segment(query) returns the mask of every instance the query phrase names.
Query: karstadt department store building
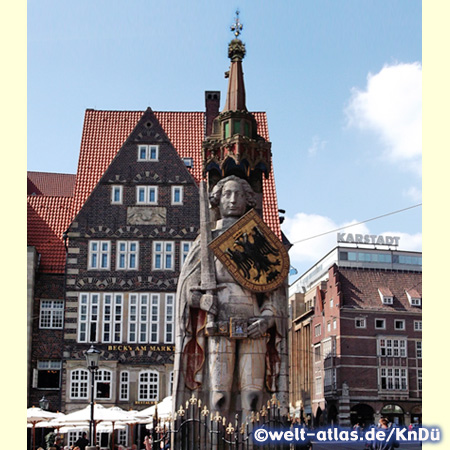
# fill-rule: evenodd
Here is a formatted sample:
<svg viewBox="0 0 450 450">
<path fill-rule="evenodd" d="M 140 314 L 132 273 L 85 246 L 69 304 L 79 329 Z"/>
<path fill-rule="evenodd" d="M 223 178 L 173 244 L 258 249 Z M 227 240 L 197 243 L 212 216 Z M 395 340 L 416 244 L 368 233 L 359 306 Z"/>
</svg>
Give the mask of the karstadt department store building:
<svg viewBox="0 0 450 450">
<path fill-rule="evenodd" d="M 357 424 L 368 426 L 383 416 L 398 424 L 420 423 L 422 410 L 422 253 L 400 251 L 391 246 L 382 248 L 380 240 L 369 245 L 359 242 L 353 245 L 349 239 L 331 251 L 291 285 L 289 295 L 291 314 L 290 345 L 290 393 L 292 413 L 313 425 L 332 424 L 347 426 Z"/>
</svg>

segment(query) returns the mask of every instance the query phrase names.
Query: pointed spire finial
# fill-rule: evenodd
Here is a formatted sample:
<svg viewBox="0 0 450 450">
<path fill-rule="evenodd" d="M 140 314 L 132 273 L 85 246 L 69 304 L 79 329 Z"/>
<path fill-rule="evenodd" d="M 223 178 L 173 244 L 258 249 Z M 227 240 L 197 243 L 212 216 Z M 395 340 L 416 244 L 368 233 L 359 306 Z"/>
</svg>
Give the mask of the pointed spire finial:
<svg viewBox="0 0 450 450">
<path fill-rule="evenodd" d="M 239 35 L 240 35 L 243 28 L 243 25 L 240 23 L 239 16 L 240 11 L 237 8 L 236 13 L 235 23 L 230 27 L 231 31 L 233 31 L 237 39 Z"/>
</svg>

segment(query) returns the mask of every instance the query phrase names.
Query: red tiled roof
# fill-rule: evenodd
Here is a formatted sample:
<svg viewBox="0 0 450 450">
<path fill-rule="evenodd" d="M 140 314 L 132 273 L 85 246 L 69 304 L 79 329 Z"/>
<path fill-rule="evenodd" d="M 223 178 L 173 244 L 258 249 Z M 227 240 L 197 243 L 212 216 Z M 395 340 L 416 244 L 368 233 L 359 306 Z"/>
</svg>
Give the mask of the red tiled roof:
<svg viewBox="0 0 450 450">
<path fill-rule="evenodd" d="M 27 171 L 27 195 L 31 195 L 33 194 L 37 195 L 56 196 L 69 197 L 73 195 L 73 191 L 76 179 L 76 174 L 65 174 L 57 173 L 39 172 Z"/>
<path fill-rule="evenodd" d="M 388 310 L 392 311 L 397 309 L 415 311 L 420 311 L 418 307 L 411 306 L 407 297 L 406 291 L 414 290 L 421 295 L 421 286 L 422 274 L 418 272 L 385 271 L 370 269 L 356 269 L 339 267 L 339 280 L 344 298 L 344 305 L 348 307 L 383 310 Z M 378 290 L 386 289 L 394 298 L 393 305 L 382 304 Z"/>
<path fill-rule="evenodd" d="M 73 217 L 77 214 L 119 150 L 142 116 L 145 111 L 101 111 L 89 109 L 85 113 L 76 184 L 74 192 Z M 204 139 L 204 132 L 205 114 L 201 112 L 155 112 L 154 113 L 171 142 L 182 158 L 188 157 L 193 158 L 194 164 L 191 172 L 196 181 L 200 181 L 202 175 L 201 146 Z M 263 182 L 264 194 L 264 220 L 280 238 L 281 237 L 274 177 L 272 169 L 269 178 Z M 267 140 L 269 140 L 267 120 L 265 112 L 254 112 L 258 125 L 258 133 Z"/>
<path fill-rule="evenodd" d="M 65 264 L 65 253 L 64 244 L 62 238 L 63 233 L 68 227 L 71 219 L 72 203 L 72 197 L 33 195 L 27 197 L 27 244 L 35 247 L 40 256 L 39 271 L 50 273 L 63 273 Z"/>
</svg>

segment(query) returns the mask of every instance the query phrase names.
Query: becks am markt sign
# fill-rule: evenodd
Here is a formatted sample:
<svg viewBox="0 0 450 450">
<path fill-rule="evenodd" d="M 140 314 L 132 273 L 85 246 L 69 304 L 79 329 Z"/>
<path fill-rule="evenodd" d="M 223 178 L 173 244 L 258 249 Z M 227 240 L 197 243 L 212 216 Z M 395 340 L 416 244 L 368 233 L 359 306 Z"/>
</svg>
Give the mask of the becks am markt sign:
<svg viewBox="0 0 450 450">
<path fill-rule="evenodd" d="M 363 234 L 341 233 L 337 233 L 337 242 L 340 243 L 365 244 L 380 245 L 398 246 L 400 238 L 399 236 L 388 236 Z"/>
</svg>

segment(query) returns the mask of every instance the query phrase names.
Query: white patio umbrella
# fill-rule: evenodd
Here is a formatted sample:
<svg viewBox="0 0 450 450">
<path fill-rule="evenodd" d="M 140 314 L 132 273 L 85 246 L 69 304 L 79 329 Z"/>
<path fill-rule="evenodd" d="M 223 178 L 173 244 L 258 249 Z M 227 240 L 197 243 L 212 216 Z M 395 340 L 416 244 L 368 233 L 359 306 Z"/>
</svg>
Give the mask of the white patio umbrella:
<svg viewBox="0 0 450 450">
<path fill-rule="evenodd" d="M 33 449 L 35 449 L 35 431 L 36 425 L 40 422 L 48 421 L 56 417 L 57 417 L 57 413 L 53 413 L 42 409 L 38 407 L 32 407 L 27 409 L 27 425 L 31 423 L 32 431 Z"/>
<path fill-rule="evenodd" d="M 160 401 L 157 405 L 153 405 L 147 408 L 136 413 L 136 417 L 143 419 L 147 419 L 151 417 L 155 416 L 157 410 L 158 417 L 167 417 L 171 414 L 172 410 L 172 396 L 165 397 L 161 402 Z"/>
</svg>

